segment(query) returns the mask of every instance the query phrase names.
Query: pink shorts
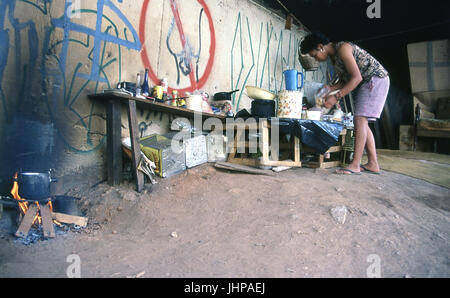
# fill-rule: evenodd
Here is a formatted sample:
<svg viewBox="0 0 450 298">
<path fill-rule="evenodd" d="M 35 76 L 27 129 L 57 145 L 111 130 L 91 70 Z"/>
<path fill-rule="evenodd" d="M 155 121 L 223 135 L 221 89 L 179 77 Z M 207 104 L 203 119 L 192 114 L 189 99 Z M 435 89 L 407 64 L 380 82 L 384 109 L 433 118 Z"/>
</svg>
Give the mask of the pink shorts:
<svg viewBox="0 0 450 298">
<path fill-rule="evenodd" d="M 386 101 L 390 85 L 390 81 L 389 77 L 382 78 L 377 76 L 373 76 L 370 81 L 365 83 L 361 86 L 357 92 L 355 99 L 355 107 L 354 116 L 366 117 L 370 120 L 373 121 L 380 118 L 384 105 Z"/>
</svg>

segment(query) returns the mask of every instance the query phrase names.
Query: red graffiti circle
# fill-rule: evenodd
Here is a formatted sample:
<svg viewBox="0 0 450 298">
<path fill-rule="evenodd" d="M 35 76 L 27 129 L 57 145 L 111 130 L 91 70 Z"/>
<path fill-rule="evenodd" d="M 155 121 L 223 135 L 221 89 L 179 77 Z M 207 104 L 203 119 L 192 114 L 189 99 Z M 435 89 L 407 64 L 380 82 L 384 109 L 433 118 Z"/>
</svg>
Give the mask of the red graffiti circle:
<svg viewBox="0 0 450 298">
<path fill-rule="evenodd" d="M 198 82 L 195 79 L 192 71 L 191 70 L 190 78 L 191 86 L 183 89 L 177 89 L 181 94 L 185 92 L 192 92 L 203 87 L 207 81 L 211 72 L 214 60 L 216 44 L 213 20 L 209 9 L 204 0 L 196 0 L 203 8 L 209 24 L 210 37 L 209 58 L 205 70 Z M 139 28 L 139 35 L 142 46 L 141 57 L 144 65 L 149 71 L 149 79 L 154 82 L 152 83 L 159 84 L 161 79 L 157 77 L 150 63 L 147 50 L 145 43 L 146 38 L 145 24 L 146 26 L 146 18 L 148 6 L 151 0 L 144 0 L 141 12 Z M 175 0 L 171 0 L 171 4 L 178 30 L 180 35 L 180 39 L 184 48 L 185 38 L 180 19 L 176 5 Z M 175 89 L 169 86 L 169 92 Z"/>
</svg>

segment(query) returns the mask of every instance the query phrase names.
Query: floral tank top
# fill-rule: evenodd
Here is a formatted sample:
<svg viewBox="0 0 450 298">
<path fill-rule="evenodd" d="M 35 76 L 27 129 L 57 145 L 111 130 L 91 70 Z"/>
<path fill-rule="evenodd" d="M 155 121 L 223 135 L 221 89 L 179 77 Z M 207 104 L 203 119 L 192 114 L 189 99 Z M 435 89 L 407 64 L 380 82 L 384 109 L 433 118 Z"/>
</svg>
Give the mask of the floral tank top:
<svg viewBox="0 0 450 298">
<path fill-rule="evenodd" d="M 353 56 L 355 59 L 363 79 L 363 83 L 368 83 L 373 76 L 377 76 L 383 78 L 388 76 L 389 74 L 385 68 L 372 56 L 368 52 L 356 45 L 350 42 L 340 42 L 335 45 L 337 50 L 345 43 L 349 43 L 353 49 Z M 339 55 L 336 55 L 334 64 L 336 75 L 345 82 L 348 82 L 350 79 L 350 74 L 347 72 L 343 61 Z"/>
</svg>

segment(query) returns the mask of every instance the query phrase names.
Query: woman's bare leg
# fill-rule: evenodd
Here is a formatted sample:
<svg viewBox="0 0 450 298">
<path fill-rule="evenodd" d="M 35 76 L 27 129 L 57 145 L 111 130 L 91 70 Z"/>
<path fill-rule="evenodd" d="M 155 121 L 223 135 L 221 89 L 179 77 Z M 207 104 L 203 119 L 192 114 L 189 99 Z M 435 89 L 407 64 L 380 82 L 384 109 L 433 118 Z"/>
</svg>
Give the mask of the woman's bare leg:
<svg viewBox="0 0 450 298">
<path fill-rule="evenodd" d="M 355 130 L 355 140 L 354 157 L 352 162 L 345 168 L 353 172 L 358 173 L 361 171 L 360 164 L 366 145 L 368 137 L 368 130 L 370 130 L 368 124 L 368 120 L 366 117 L 356 116 L 354 120 Z M 351 174 L 351 172 L 343 170 L 337 170 L 336 172 L 340 174 Z M 373 146 L 375 146 L 375 142 L 373 141 Z M 372 151 L 372 148 L 368 149 Z M 373 134 L 372 135 L 371 135 L 373 140 Z"/>
<path fill-rule="evenodd" d="M 368 157 L 368 162 L 364 167 L 369 170 L 372 171 L 376 172 L 380 171 L 380 170 L 377 158 L 376 147 L 375 140 L 372 132 L 370 128 L 368 126 L 367 133 L 366 149 Z"/>
</svg>

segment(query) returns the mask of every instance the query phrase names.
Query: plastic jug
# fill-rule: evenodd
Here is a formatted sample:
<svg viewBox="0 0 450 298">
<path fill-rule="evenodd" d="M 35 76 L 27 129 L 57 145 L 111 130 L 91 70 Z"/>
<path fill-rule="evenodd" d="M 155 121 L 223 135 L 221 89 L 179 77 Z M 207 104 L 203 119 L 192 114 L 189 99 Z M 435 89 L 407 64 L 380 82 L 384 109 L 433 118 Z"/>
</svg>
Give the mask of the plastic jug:
<svg viewBox="0 0 450 298">
<path fill-rule="evenodd" d="M 286 86 L 286 90 L 293 91 L 297 91 L 302 88 L 303 88 L 304 82 L 304 74 L 294 69 L 290 69 L 292 70 L 288 70 L 284 71 L 285 80 Z M 298 77 L 301 76 L 301 84 L 302 85 L 298 86 L 299 81 Z"/>
</svg>

